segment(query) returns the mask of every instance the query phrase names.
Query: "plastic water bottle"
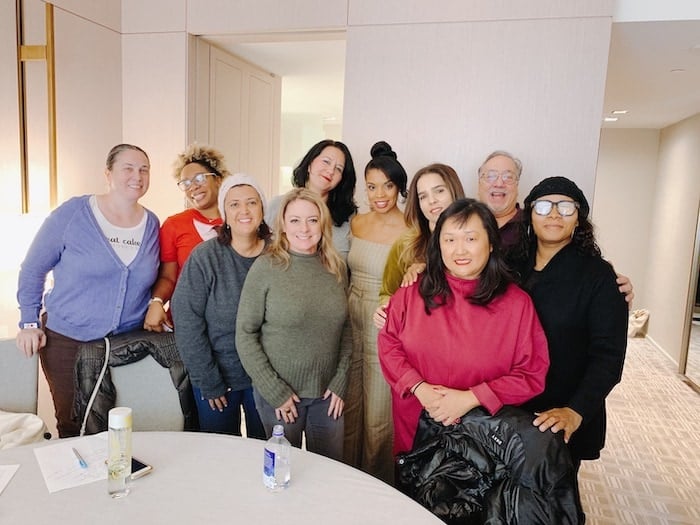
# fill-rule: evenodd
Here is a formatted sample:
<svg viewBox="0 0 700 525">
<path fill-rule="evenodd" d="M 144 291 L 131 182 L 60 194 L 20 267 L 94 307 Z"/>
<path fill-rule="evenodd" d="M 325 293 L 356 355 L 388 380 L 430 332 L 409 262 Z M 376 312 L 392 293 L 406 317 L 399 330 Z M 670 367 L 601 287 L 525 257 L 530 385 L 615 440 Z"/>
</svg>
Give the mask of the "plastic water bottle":
<svg viewBox="0 0 700 525">
<path fill-rule="evenodd" d="M 279 491 L 285 489 L 289 486 L 290 478 L 290 465 L 291 445 L 284 435 L 284 427 L 281 425 L 275 425 L 273 429 L 273 436 L 266 442 L 264 451 L 263 482 L 266 487 L 272 491 Z"/>
<path fill-rule="evenodd" d="M 131 472 L 132 448 L 132 409 L 125 407 L 117 407 L 110 410 L 108 414 L 108 493 L 114 498 L 120 498 L 126 496 L 129 492 L 129 488 Z"/>
</svg>

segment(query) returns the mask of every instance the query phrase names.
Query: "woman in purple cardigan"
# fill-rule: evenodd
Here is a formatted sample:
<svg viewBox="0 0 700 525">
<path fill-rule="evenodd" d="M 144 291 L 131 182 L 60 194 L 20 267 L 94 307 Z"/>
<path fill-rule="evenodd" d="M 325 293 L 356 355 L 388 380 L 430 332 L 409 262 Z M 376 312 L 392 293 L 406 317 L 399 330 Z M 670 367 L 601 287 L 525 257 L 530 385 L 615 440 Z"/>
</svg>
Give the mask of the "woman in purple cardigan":
<svg viewBox="0 0 700 525">
<path fill-rule="evenodd" d="M 149 188 L 150 164 L 147 154 L 138 146 L 121 144 L 112 148 L 107 157 L 105 173 L 108 189 L 106 193 L 71 198 L 52 212 L 42 225 L 33 241 L 21 266 L 17 296 L 21 317 L 16 342 L 18 347 L 28 358 L 38 352 L 54 403 L 59 437 L 78 436 L 79 425 L 71 416 L 74 394 L 73 369 L 79 346 L 82 342 L 141 328 L 148 305 L 151 288 L 157 275 L 159 257 L 158 238 L 159 222 L 156 216 L 137 202 Z M 44 295 L 44 286 L 48 273 L 53 271 L 52 288 Z"/>
</svg>

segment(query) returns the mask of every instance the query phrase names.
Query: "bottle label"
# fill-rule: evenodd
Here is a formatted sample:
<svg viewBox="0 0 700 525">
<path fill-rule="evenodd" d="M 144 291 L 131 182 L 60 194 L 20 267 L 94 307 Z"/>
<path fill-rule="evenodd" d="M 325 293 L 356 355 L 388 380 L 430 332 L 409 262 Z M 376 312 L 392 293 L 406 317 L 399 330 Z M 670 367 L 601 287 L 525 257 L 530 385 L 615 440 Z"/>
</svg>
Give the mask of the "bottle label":
<svg viewBox="0 0 700 525">
<path fill-rule="evenodd" d="M 264 475 L 270 477 L 274 478 L 275 474 L 275 453 L 266 448 L 264 450 Z"/>
</svg>

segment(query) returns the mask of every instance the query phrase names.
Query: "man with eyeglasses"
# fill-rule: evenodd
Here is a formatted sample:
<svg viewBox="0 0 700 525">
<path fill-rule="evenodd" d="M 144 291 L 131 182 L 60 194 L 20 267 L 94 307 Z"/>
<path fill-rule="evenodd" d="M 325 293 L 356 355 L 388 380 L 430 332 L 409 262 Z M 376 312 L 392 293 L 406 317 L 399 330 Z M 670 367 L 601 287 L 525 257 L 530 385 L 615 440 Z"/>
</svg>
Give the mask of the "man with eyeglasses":
<svg viewBox="0 0 700 525">
<path fill-rule="evenodd" d="M 503 247 L 507 255 L 509 250 L 519 243 L 521 231 L 520 226 L 522 222 L 522 211 L 517 202 L 519 181 L 522 170 L 522 164 L 520 160 L 506 151 L 498 150 L 488 155 L 478 171 L 479 180 L 478 191 L 478 199 L 487 205 L 494 214 L 500 230 Z"/>
<path fill-rule="evenodd" d="M 522 233 L 523 211 L 517 202 L 519 181 L 522 170 L 522 162 L 507 151 L 497 150 L 487 156 L 478 171 L 479 180 L 478 191 L 478 199 L 487 205 L 495 215 L 501 236 L 502 246 L 507 261 L 512 262 L 513 248 L 518 246 Z M 621 293 L 625 294 L 625 298 L 630 306 L 634 297 L 633 286 L 629 278 L 619 273 L 617 281 Z M 562 215 L 567 215 L 565 208 L 562 214 L 562 208 L 569 205 L 564 203 L 550 203 L 546 201 L 541 201 L 541 210 L 544 214 L 544 206 L 549 206 L 549 212 L 554 204 L 558 210 Z"/>
</svg>

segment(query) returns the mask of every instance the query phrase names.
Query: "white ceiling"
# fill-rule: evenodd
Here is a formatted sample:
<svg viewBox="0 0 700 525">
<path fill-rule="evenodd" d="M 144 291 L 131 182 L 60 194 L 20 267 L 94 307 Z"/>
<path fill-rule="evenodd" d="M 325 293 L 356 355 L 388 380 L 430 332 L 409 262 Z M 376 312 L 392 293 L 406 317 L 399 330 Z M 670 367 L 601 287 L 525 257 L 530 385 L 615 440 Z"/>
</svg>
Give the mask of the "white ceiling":
<svg viewBox="0 0 700 525">
<path fill-rule="evenodd" d="M 629 22 L 613 24 L 603 117 L 615 110 L 627 110 L 628 114 L 619 116 L 618 122 L 608 123 L 601 122 L 601 127 L 620 128 L 662 128 L 700 112 L 700 20 L 694 21 L 650 22 Z M 282 77 L 283 81 L 282 100 L 282 113 L 321 114 L 323 118 L 342 120 L 343 89 L 345 58 L 345 43 L 342 31 L 322 34 L 304 35 L 281 35 L 281 39 L 295 38 L 293 41 L 245 41 L 251 38 L 230 36 L 203 36 L 206 40 L 223 49 Z"/>
<path fill-rule="evenodd" d="M 643 128 L 662 128 L 700 112 L 700 21 L 631 22 L 613 23 L 604 106 L 604 116 L 617 109 L 627 109 L 629 113 L 620 117 L 616 123 L 605 123 L 604 127 Z"/>
</svg>

